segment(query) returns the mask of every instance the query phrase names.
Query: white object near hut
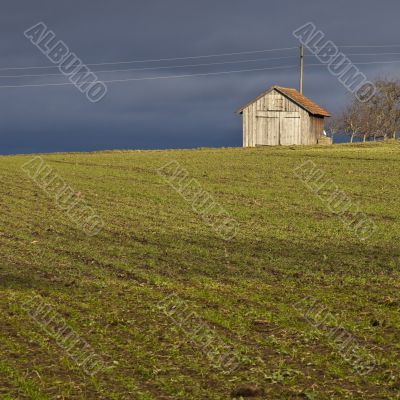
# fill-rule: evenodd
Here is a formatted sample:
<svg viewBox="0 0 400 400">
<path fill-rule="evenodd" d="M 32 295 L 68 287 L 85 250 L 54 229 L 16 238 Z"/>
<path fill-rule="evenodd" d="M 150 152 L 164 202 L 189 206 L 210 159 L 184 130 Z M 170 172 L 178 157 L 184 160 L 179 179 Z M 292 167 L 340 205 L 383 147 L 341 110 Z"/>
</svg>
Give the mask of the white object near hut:
<svg viewBox="0 0 400 400">
<path fill-rule="evenodd" d="M 252 147 L 266 145 L 314 145 L 320 143 L 325 145 L 328 138 L 323 134 L 324 130 L 324 118 L 331 116 L 327 111 L 303 95 L 295 89 L 276 86 L 272 87 L 244 106 L 237 110 L 237 113 L 243 115 L 243 147 Z"/>
</svg>

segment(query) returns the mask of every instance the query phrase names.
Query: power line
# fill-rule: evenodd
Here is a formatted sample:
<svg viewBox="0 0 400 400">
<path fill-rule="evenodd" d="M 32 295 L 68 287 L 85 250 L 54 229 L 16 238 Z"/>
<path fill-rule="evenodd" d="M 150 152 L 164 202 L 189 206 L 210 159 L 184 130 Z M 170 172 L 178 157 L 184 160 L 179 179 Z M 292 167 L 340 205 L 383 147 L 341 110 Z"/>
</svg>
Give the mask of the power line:
<svg viewBox="0 0 400 400">
<path fill-rule="evenodd" d="M 385 53 L 346 53 L 345 56 L 373 56 L 390 55 L 399 55 L 400 53 L 400 52 L 389 52 Z M 311 54 L 307 55 L 310 56 L 315 56 L 317 55 Z"/>
<path fill-rule="evenodd" d="M 357 55 L 364 56 L 369 56 L 392 55 L 399 55 L 400 53 L 398 52 L 391 52 L 387 53 L 354 53 L 344 54 L 347 56 L 359 56 Z"/>
<path fill-rule="evenodd" d="M 298 58 L 295 56 L 284 56 L 286 57 L 263 58 L 246 60 L 242 60 L 219 62 L 210 63 L 178 65 L 168 66 L 154 67 L 138 68 L 118 69 L 106 70 L 92 71 L 95 73 L 112 73 L 119 72 L 142 71 L 146 71 L 167 69 L 196 67 L 222 65 L 233 64 L 248 63 L 262 61 L 269 61 L 278 60 Z M 4 75 L 0 75 L 0 78 L 14 78 L 37 77 L 48 77 L 52 76 L 61 77 L 65 76 L 61 73 L 53 73 L 49 74 L 36 74 Z M 400 52 L 391 52 L 387 53 L 351 53 L 345 55 L 347 56 L 371 56 L 394 55 L 400 55 Z M 87 72 L 83 72 L 75 75 L 82 75 L 87 74 Z"/>
<path fill-rule="evenodd" d="M 400 61 L 400 60 L 392 60 L 390 61 L 381 61 L 363 62 L 353 62 L 354 65 L 367 65 L 378 64 L 382 64 L 399 63 Z M 315 64 L 307 64 L 304 66 L 332 66 L 341 65 L 344 63 L 329 64 L 317 63 Z"/>
<path fill-rule="evenodd" d="M 276 70 L 294 68 L 299 66 L 297 65 L 284 65 L 282 66 L 271 67 L 252 69 L 226 71 L 203 73 L 192 74 L 178 75 L 160 76 L 152 77 L 119 79 L 111 80 L 103 80 L 102 83 L 115 83 L 120 82 L 139 81 L 182 78 L 191 77 L 211 76 L 220 75 L 248 72 L 252 72 L 270 70 Z M 73 85 L 75 83 L 67 82 L 65 83 L 34 84 L 20 85 L 4 85 L 0 86 L 0 88 L 14 88 L 33 87 L 64 86 Z M 389 61 L 363 62 L 356 62 L 353 64 L 360 65 L 385 64 L 396 63 L 400 62 L 400 60 L 393 60 Z M 330 65 L 326 64 L 316 63 L 318 64 L 305 64 L 305 67 L 324 66 Z M 330 64 L 332 66 L 343 64 L 341 62 L 336 64 Z"/>
<path fill-rule="evenodd" d="M 400 47 L 399 43 L 394 45 L 340 45 L 336 47 L 343 48 L 380 48 L 385 48 L 396 47 Z"/>
<path fill-rule="evenodd" d="M 248 72 L 283 69 L 298 67 L 297 65 L 284 65 L 286 66 L 272 67 L 262 68 L 241 70 L 225 71 L 205 73 L 191 74 L 180 75 L 160 76 L 155 77 L 133 78 L 122 79 L 108 80 L 103 80 L 100 82 L 107 83 L 112 83 L 134 81 L 156 80 L 161 79 L 171 79 L 191 77 L 211 76 L 216 75 L 230 74 Z M 16 85 L 6 85 L 0 86 L 0 88 L 38 87 L 55 86 L 61 86 L 74 85 L 74 83 L 67 82 L 65 83 L 60 83 L 38 84 Z"/>
<path fill-rule="evenodd" d="M 287 57 L 267 58 L 247 60 L 232 61 L 209 63 L 195 64 L 191 64 L 172 66 L 151 67 L 141 68 L 118 69 L 114 70 L 108 70 L 92 71 L 95 73 L 110 73 L 117 72 L 140 71 L 156 70 L 167 69 L 180 68 L 193 67 L 208 66 L 221 65 L 241 63 L 245 63 L 261 61 L 267 61 L 298 58 L 294 56 L 285 56 Z M 54 73 L 52 74 L 32 74 L 14 75 L 10 75 L 0 76 L 0 78 L 11 78 L 34 77 L 39 77 L 56 76 L 61 77 L 65 76 L 61 73 Z M 87 72 L 83 72 L 82 74 L 87 74 Z"/>
<path fill-rule="evenodd" d="M 297 47 L 289 47 L 285 48 L 268 49 L 249 51 L 226 53 L 212 54 L 208 55 L 190 56 L 185 57 L 165 58 L 158 59 L 138 60 L 123 61 L 115 62 L 110 62 L 96 63 L 84 64 L 87 66 L 118 65 L 124 64 L 139 63 L 158 62 L 169 61 L 173 61 L 195 59 L 218 57 L 241 55 L 257 54 L 269 52 L 281 51 L 294 50 L 299 48 Z M 381 48 L 400 47 L 400 45 L 345 45 L 337 47 L 341 48 Z M 11 70 L 17 70 L 40 69 L 58 68 L 55 66 L 33 66 L 31 67 L 4 67 L 0 68 L 0 71 Z"/>
<path fill-rule="evenodd" d="M 207 58 L 218 57 L 241 55 L 256 54 L 269 52 L 282 51 L 297 49 L 297 47 L 291 47 L 287 48 L 267 49 L 263 50 L 249 51 L 230 53 L 225 53 L 205 55 L 184 57 L 168 58 L 159 59 L 139 60 L 126 61 L 114 62 L 108 62 L 98 63 L 84 64 L 87 66 L 118 65 L 120 64 L 141 63 L 153 62 L 172 61 Z M 31 67 L 6 67 L 0 68 L 0 71 L 5 70 L 17 70 L 36 69 L 40 69 L 57 68 L 57 66 L 35 66 Z"/>
</svg>

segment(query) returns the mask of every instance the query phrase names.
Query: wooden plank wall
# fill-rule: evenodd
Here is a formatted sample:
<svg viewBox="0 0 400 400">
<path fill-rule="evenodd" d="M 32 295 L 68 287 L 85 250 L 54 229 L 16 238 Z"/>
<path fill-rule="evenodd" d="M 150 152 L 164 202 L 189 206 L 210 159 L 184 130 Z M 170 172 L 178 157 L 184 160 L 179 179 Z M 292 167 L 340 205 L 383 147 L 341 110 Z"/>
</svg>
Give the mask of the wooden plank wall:
<svg viewBox="0 0 400 400">
<path fill-rule="evenodd" d="M 283 145 L 301 144 L 302 140 L 301 135 L 301 119 L 299 113 L 290 113 L 284 112 L 286 113 L 281 113 L 280 122 L 280 132 L 279 130 L 280 138 L 280 144 Z"/>
<path fill-rule="evenodd" d="M 281 112 L 271 111 L 262 111 L 258 110 L 256 116 L 256 121 L 257 125 L 256 130 L 256 143 L 259 145 L 275 145 L 279 144 L 279 127 L 281 120 L 280 116 Z"/>
<path fill-rule="evenodd" d="M 301 139 L 298 144 L 310 145 L 315 144 L 322 133 L 324 125 L 324 118 L 310 116 L 308 112 L 278 92 L 274 90 L 256 101 L 243 110 L 243 147 L 253 147 L 257 145 L 257 112 L 275 111 L 296 112 L 300 113 L 301 127 Z M 279 145 L 279 143 L 273 136 L 266 141 L 271 145 Z M 282 109 L 278 110 L 276 109 L 281 105 Z"/>
<path fill-rule="evenodd" d="M 323 117 L 310 116 L 310 130 L 312 138 L 318 142 L 318 140 L 323 134 L 324 127 L 325 125 L 325 121 Z"/>
</svg>

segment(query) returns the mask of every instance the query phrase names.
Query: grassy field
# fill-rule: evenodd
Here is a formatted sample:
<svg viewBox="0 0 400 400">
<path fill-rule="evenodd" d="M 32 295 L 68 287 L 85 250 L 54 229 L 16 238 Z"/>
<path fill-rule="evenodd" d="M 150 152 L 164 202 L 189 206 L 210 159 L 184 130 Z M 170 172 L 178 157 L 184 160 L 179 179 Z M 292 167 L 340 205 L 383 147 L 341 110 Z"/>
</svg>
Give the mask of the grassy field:
<svg viewBox="0 0 400 400">
<path fill-rule="evenodd" d="M 33 156 L 0 157 L 0 399 L 228 399 L 239 395 L 242 385 L 256 385 L 262 399 L 400 399 L 400 272 L 399 166 L 400 162 L 400 144 L 381 143 L 321 147 L 181 150 L 177 151 L 116 151 L 81 154 L 61 154 L 43 155 L 43 159 L 104 219 L 105 227 L 97 236 L 87 237 L 20 168 Z M 239 222 L 237 234 L 231 241 L 223 240 L 155 170 L 174 159 Z M 378 227 L 371 238 L 362 240 L 293 174 L 294 169 L 309 159 L 326 173 Z M 104 360 L 106 367 L 90 377 L 26 311 L 25 303 L 35 295 L 40 296 Z M 214 362 L 187 330 L 183 329 L 159 308 L 159 303 L 174 293 L 196 316 L 197 323 L 207 327 L 213 334 L 214 345 L 222 342 L 239 360 L 238 369 L 228 371 Z M 334 328 L 347 332 L 366 356 L 375 360 L 374 369 L 362 376 L 343 355 L 329 334 Z M 316 327 L 300 308 L 313 302 L 324 308 L 331 318 Z"/>
</svg>

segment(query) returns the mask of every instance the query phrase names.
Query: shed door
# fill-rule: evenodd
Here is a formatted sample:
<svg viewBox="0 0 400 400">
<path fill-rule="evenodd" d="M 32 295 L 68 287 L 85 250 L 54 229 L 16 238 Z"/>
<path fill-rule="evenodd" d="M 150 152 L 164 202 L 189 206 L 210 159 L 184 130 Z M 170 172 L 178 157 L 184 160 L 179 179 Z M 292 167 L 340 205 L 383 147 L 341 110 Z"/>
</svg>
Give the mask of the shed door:
<svg viewBox="0 0 400 400">
<path fill-rule="evenodd" d="M 280 113 L 281 112 L 261 111 L 257 111 L 256 117 L 257 121 L 257 125 L 256 127 L 257 131 L 256 140 L 256 145 L 279 145 Z"/>
<path fill-rule="evenodd" d="M 256 130 L 257 128 L 256 141 L 256 145 L 286 145 L 301 144 L 301 120 L 299 112 L 281 112 L 261 111 L 257 111 L 256 117 L 257 121 Z"/>
<path fill-rule="evenodd" d="M 290 113 L 282 113 L 282 116 L 280 120 L 280 145 L 301 145 L 301 122 L 300 115 L 296 112 L 292 112 Z"/>
</svg>

